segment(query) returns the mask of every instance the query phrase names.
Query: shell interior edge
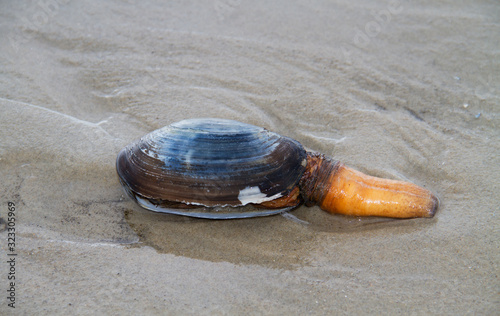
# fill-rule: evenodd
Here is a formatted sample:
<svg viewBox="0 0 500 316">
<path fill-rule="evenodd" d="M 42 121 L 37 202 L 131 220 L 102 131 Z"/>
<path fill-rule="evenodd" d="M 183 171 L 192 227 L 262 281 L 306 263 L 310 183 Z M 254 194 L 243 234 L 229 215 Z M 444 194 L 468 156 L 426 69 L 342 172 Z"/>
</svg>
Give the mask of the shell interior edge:
<svg viewBox="0 0 500 316">
<path fill-rule="evenodd" d="M 148 210 L 156 212 L 200 218 L 209 219 L 233 219 L 248 218 L 274 215 L 292 210 L 296 206 L 277 209 L 265 209 L 253 208 L 253 212 L 247 210 L 243 211 L 241 206 L 211 207 L 203 207 L 192 209 L 180 209 L 168 208 L 153 204 L 148 200 L 135 195 L 135 199 L 140 206 Z"/>
</svg>

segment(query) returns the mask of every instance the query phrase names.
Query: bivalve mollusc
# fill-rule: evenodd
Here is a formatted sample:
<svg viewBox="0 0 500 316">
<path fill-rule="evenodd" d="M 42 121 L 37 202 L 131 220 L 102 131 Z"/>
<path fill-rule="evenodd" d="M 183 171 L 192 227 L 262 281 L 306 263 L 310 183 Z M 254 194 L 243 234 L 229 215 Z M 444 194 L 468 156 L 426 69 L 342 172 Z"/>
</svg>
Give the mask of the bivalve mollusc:
<svg viewBox="0 0 500 316">
<path fill-rule="evenodd" d="M 153 211 L 204 218 L 223 219 L 262 216 L 275 214 L 290 210 L 305 202 L 307 206 L 318 205 L 328 212 L 359 216 L 376 216 L 400 218 L 433 217 L 438 206 L 438 199 L 428 190 L 407 182 L 372 177 L 352 169 L 337 161 L 320 154 L 307 152 L 299 142 L 256 126 L 230 120 L 208 118 L 183 120 L 152 132 L 122 149 L 118 155 L 116 166 L 120 181 L 125 190 L 140 206 Z"/>
</svg>

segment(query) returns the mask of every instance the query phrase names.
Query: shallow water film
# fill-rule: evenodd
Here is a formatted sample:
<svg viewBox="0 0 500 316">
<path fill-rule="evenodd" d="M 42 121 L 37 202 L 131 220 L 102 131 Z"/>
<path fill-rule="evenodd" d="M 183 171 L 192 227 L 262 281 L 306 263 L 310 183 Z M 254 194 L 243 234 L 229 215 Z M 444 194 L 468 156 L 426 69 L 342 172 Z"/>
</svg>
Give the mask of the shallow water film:
<svg viewBox="0 0 500 316">
<path fill-rule="evenodd" d="M 411 1 L 251 1 L 226 0 L 185 2 L 145 1 L 54 1 L 4 1 L 0 15 L 0 186 L 0 292 L 0 315 L 37 314 L 252 315 L 465 314 L 490 315 L 498 313 L 499 223 L 498 219 L 500 148 L 500 62 L 498 38 L 500 6 L 494 1 L 455 2 Z M 314 207 L 300 207 L 287 214 L 259 218 L 215 221 L 149 212 L 136 205 L 122 190 L 115 168 L 116 155 L 124 146 L 156 129 L 186 118 L 217 117 L 253 124 L 299 141 L 308 150 L 323 153 L 369 175 L 413 182 L 437 194 L 442 202 L 435 218 L 404 220 L 334 216 Z"/>
</svg>

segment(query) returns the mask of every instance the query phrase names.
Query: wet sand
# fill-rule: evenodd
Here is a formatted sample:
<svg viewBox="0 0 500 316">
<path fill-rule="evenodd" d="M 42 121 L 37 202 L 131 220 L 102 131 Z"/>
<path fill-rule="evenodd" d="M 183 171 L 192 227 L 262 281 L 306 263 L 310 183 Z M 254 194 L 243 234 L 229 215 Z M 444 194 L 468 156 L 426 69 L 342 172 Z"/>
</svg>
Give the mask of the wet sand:
<svg viewBox="0 0 500 316">
<path fill-rule="evenodd" d="M 166 4 L 161 1 L 127 1 L 58 1 L 46 6 L 35 1 L 4 4 L 0 17 L 1 56 L 0 89 L 0 213 L 1 261 L 0 268 L 1 314 L 131 314 L 290 314 L 294 315 L 369 314 L 496 314 L 500 305 L 498 199 L 500 171 L 500 62 L 498 38 L 500 7 L 494 1 L 440 3 L 399 1 L 273 2 L 216 1 L 191 4 Z M 332 216 L 316 207 L 299 207 L 288 216 L 222 221 L 202 220 L 149 212 L 135 205 L 122 191 L 114 168 L 118 150 L 150 131 L 179 120 L 194 117 L 220 117 L 255 124 L 300 141 L 307 149 L 328 155 L 370 175 L 414 182 L 436 193 L 442 202 L 435 218 L 402 220 Z M 15 203 L 16 225 L 15 310 L 7 306 L 9 255 L 7 240 L 8 202 Z"/>
</svg>

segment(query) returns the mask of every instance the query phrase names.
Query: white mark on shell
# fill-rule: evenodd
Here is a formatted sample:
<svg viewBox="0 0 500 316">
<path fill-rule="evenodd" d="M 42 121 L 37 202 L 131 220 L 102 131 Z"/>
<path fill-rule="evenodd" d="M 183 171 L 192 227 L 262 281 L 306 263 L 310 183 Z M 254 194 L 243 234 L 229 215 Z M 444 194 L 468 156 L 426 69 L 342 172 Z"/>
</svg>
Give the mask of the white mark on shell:
<svg viewBox="0 0 500 316">
<path fill-rule="evenodd" d="M 193 155 L 194 150 L 189 150 L 185 158 L 186 166 L 186 167 L 188 170 L 191 166 L 191 159 Z"/>
<path fill-rule="evenodd" d="M 239 192 L 238 199 L 241 203 L 242 205 L 246 205 L 250 203 L 259 204 L 263 202 L 270 201 L 274 200 L 281 197 L 283 193 L 278 193 L 272 196 L 267 196 L 263 193 L 261 192 L 259 186 L 254 186 L 256 187 L 247 187 Z"/>
</svg>

